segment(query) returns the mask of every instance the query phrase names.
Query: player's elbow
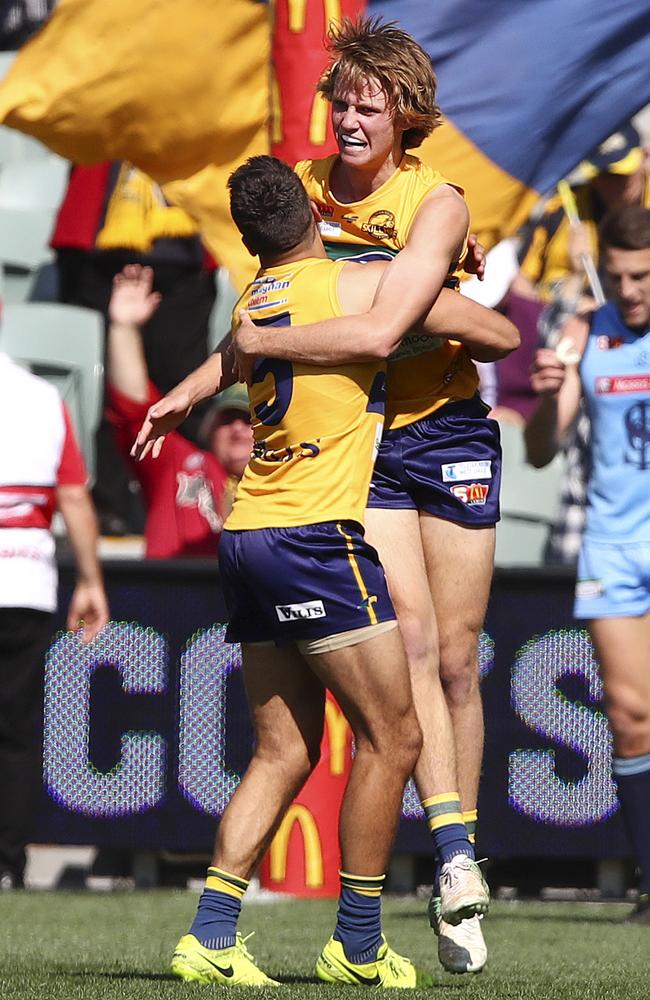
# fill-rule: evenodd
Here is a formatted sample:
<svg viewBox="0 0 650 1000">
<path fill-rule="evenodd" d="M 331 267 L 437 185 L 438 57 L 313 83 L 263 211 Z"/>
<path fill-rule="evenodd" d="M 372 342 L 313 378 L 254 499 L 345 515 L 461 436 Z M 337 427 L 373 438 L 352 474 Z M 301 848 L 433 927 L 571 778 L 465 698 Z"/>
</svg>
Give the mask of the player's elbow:
<svg viewBox="0 0 650 1000">
<path fill-rule="evenodd" d="M 504 317 L 500 317 L 500 321 L 496 330 L 493 346 L 494 355 L 494 360 L 498 360 L 504 358 L 521 346 L 521 337 L 518 328 L 510 321 Z"/>
</svg>

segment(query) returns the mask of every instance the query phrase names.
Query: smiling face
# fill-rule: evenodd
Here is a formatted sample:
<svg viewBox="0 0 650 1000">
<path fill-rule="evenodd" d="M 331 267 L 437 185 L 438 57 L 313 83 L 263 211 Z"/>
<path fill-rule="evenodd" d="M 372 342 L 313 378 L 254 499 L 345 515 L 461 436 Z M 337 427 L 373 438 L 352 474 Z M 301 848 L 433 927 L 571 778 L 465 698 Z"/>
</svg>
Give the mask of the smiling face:
<svg viewBox="0 0 650 1000">
<path fill-rule="evenodd" d="M 607 247 L 605 253 L 605 267 L 611 292 L 625 323 L 632 329 L 643 329 L 650 324 L 650 249 L 630 250 Z"/>
<path fill-rule="evenodd" d="M 332 101 L 332 124 L 339 151 L 341 161 L 344 165 L 361 170 L 371 170 L 376 172 L 386 165 L 392 173 L 402 158 L 401 140 L 404 129 L 397 124 L 386 94 L 375 81 L 369 80 L 359 89 L 352 89 L 344 83 L 337 84 Z"/>
</svg>

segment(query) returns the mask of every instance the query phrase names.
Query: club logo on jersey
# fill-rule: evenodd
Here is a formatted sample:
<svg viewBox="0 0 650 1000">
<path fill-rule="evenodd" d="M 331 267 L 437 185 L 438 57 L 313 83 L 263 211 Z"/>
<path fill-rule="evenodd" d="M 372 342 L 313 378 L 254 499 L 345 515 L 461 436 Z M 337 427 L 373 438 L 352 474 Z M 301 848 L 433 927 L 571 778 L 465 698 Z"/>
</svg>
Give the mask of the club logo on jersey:
<svg viewBox="0 0 650 1000">
<path fill-rule="evenodd" d="M 611 337 L 607 335 L 599 335 L 596 340 L 597 349 L 602 351 L 619 348 L 624 344 L 624 340 L 621 336 L 615 337 Z"/>
<path fill-rule="evenodd" d="M 626 462 L 643 471 L 650 469 L 650 402 L 640 401 L 629 408 L 625 414 L 624 421 L 629 447 L 625 457 Z"/>
<path fill-rule="evenodd" d="M 466 481 L 474 479 L 492 479 L 491 460 L 483 459 L 485 460 L 475 460 L 441 465 L 442 477 L 443 482 L 453 482 Z"/>
<path fill-rule="evenodd" d="M 472 483 L 470 484 L 457 484 L 449 488 L 451 493 L 458 498 L 461 502 L 470 506 L 484 506 L 489 492 L 489 485 L 484 483 Z"/>
<path fill-rule="evenodd" d="M 308 602 L 275 606 L 278 619 L 281 622 L 289 622 L 299 620 L 305 620 L 321 618 L 327 616 L 322 600 L 316 600 Z"/>
<path fill-rule="evenodd" d="M 371 215 L 367 222 L 362 223 L 361 229 L 378 239 L 385 238 L 393 239 L 397 237 L 397 229 L 395 223 L 395 217 L 392 212 L 385 210 L 378 210 Z"/>
</svg>

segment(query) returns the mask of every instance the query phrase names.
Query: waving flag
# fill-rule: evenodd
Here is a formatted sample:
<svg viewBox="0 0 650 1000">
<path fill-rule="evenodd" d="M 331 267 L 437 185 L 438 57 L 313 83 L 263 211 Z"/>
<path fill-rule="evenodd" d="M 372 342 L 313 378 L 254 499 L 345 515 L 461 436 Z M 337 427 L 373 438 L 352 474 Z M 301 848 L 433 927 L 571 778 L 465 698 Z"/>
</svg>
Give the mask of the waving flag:
<svg viewBox="0 0 650 1000">
<path fill-rule="evenodd" d="M 166 194 L 196 218 L 213 253 L 243 280 L 252 268 L 228 216 L 225 182 L 229 171 L 248 156 L 269 150 L 268 107 L 273 104 L 273 149 L 289 161 L 332 151 L 327 107 L 313 92 L 326 58 L 323 41 L 329 22 L 362 11 L 396 21 L 425 47 L 437 72 L 446 124 L 421 147 L 421 155 L 466 189 L 474 228 L 488 245 L 515 229 L 539 194 L 544 193 L 650 100 L 650 8 L 644 0 L 372 0 L 275 0 L 273 30 L 267 5 L 251 0 L 61 0 L 47 24 L 21 51 L 0 89 L 0 120 L 37 137 L 59 153 L 79 163 L 126 158 L 165 186 Z"/>
<path fill-rule="evenodd" d="M 370 0 L 355 7 L 393 21 L 412 34 L 429 54 L 439 79 L 439 97 L 446 123 L 420 148 L 419 155 L 465 188 L 472 214 L 472 225 L 488 245 L 517 228 L 538 196 L 551 188 L 604 139 L 650 101 L 650 5 L 636 0 L 499 0 Z M 275 51 L 293 46 L 293 66 L 278 65 L 278 101 L 283 111 L 284 133 L 275 137 L 278 151 L 289 160 L 324 155 L 333 149 L 331 136 L 325 131 L 317 103 L 306 115 L 303 103 L 288 106 L 301 74 L 305 91 L 312 93 L 318 77 L 313 51 L 327 14 L 340 16 L 341 6 L 324 0 L 304 0 L 305 15 L 293 31 L 279 12 L 276 22 Z M 279 9 L 294 7 L 290 0 L 277 0 Z"/>
<path fill-rule="evenodd" d="M 76 162 L 90 163 L 108 159 L 130 161 L 159 182 L 174 181 L 169 195 L 197 219 L 206 242 L 218 260 L 226 263 L 242 281 L 254 265 L 229 219 L 226 180 L 231 170 L 248 156 L 268 151 L 270 27 L 266 5 L 250 0 L 61 0 L 40 33 L 23 47 L 0 88 L 0 120 L 40 139 L 58 153 Z"/>
</svg>

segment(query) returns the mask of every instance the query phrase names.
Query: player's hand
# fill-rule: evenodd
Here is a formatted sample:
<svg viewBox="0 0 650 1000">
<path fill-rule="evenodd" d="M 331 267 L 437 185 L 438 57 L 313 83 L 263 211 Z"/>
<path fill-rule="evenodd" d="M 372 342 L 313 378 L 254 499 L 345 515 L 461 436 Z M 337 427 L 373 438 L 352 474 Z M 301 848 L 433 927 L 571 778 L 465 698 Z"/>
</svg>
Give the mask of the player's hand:
<svg viewBox="0 0 650 1000">
<path fill-rule="evenodd" d="M 138 433 L 130 453 L 132 457 L 139 461 L 143 460 L 150 452 L 153 459 L 157 458 L 161 451 L 165 437 L 169 432 L 176 429 L 186 418 L 193 409 L 187 391 L 178 388 L 173 390 L 155 404 L 150 407 Z"/>
<path fill-rule="evenodd" d="M 152 291 L 153 283 L 153 269 L 136 264 L 126 266 L 113 280 L 112 292 L 108 312 L 110 322 L 115 325 L 141 327 L 149 321 L 161 302 L 161 294 Z"/>
<path fill-rule="evenodd" d="M 255 325 L 246 311 L 242 310 L 239 314 L 240 326 L 232 335 L 232 347 L 234 358 L 234 372 L 239 381 L 251 385 L 252 370 L 256 359 L 260 353 L 260 337 L 259 328 Z"/>
<path fill-rule="evenodd" d="M 101 583 L 92 584 L 79 582 L 76 586 L 71 599 L 67 617 L 67 628 L 72 631 L 78 631 L 83 642 L 88 643 L 92 641 L 109 620 L 109 611 L 104 588 Z"/>
<path fill-rule="evenodd" d="M 540 396 L 553 396 L 558 393 L 564 382 L 566 375 L 566 366 L 558 357 L 554 350 L 547 348 L 540 348 L 536 352 L 530 371 L 530 380 L 533 391 Z"/>
<path fill-rule="evenodd" d="M 465 272 L 476 275 L 480 281 L 484 280 L 485 271 L 486 253 L 485 249 L 475 234 L 470 234 L 468 238 L 466 255 L 462 265 Z"/>
</svg>

